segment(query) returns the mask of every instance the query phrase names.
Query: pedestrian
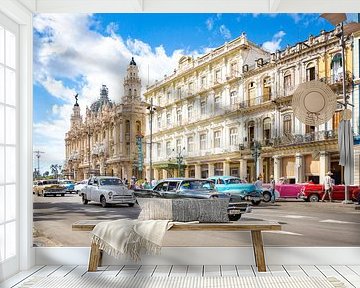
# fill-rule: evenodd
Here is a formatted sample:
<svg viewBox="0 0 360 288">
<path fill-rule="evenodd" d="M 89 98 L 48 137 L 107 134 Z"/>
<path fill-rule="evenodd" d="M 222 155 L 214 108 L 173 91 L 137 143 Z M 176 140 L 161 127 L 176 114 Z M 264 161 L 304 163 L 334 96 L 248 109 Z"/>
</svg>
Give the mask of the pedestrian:
<svg viewBox="0 0 360 288">
<path fill-rule="evenodd" d="M 147 180 L 147 178 L 145 178 L 143 184 L 142 185 L 143 189 L 150 189 L 151 188 L 150 184 Z"/>
<path fill-rule="evenodd" d="M 262 182 L 262 177 L 260 176 L 258 176 L 257 179 L 254 184 L 257 191 L 258 190 L 262 190 L 263 180 Z"/>
<path fill-rule="evenodd" d="M 323 184 L 324 186 L 324 191 L 325 191 L 321 200 L 323 202 L 325 202 L 325 198 L 327 194 L 331 203 L 332 201 L 332 195 L 333 187 L 334 183 L 332 177 L 330 176 L 334 174 L 330 171 L 329 171 L 325 177 L 324 180 Z"/>
<path fill-rule="evenodd" d="M 271 198 L 271 202 L 274 203 L 275 201 L 275 182 L 274 177 L 272 174 L 270 177 L 270 186 Z"/>
<path fill-rule="evenodd" d="M 157 182 L 157 180 L 156 179 L 152 179 L 151 182 L 151 186 L 154 187 L 156 186 Z"/>
</svg>

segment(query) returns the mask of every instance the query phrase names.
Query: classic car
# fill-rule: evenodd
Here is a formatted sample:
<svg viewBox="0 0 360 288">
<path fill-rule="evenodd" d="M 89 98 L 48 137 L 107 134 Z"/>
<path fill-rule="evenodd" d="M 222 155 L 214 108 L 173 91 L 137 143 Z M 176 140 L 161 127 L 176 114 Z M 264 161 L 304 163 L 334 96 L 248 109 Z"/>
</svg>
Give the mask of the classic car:
<svg viewBox="0 0 360 288">
<path fill-rule="evenodd" d="M 80 194 L 80 192 L 87 184 L 89 179 L 85 179 L 79 182 L 75 183 L 75 185 L 74 189 L 76 193 Z"/>
<path fill-rule="evenodd" d="M 75 193 L 75 185 L 74 181 L 70 180 L 59 180 L 59 183 L 65 187 L 66 191 L 67 192 L 71 193 Z"/>
<path fill-rule="evenodd" d="M 277 183 L 275 186 L 275 198 L 291 198 L 295 199 L 299 198 L 299 195 L 302 188 L 307 183 L 291 184 L 283 184 Z M 263 184 L 264 189 L 263 190 L 263 200 L 264 202 L 268 202 L 271 200 L 270 185 L 271 184 Z"/>
<path fill-rule="evenodd" d="M 303 199 L 310 202 L 318 202 L 322 197 L 324 193 L 324 185 L 320 184 L 316 184 L 310 183 L 308 184 L 303 186 L 302 190 L 300 191 L 299 198 Z M 339 201 L 345 200 L 345 186 L 343 185 L 334 185 L 332 195 L 332 200 L 341 200 Z M 349 186 L 348 187 L 348 199 L 351 200 L 357 201 L 358 198 L 360 194 L 360 187 L 355 185 L 351 185 Z"/>
<path fill-rule="evenodd" d="M 254 205 L 259 205 L 263 198 L 262 194 L 262 190 L 257 190 L 254 184 L 250 183 L 246 183 L 237 177 L 229 176 L 212 176 L 207 179 L 214 182 L 217 191 L 223 193 L 230 193 L 234 199 L 238 197 L 238 201 L 250 201 Z"/>
<path fill-rule="evenodd" d="M 136 203 L 136 199 L 134 195 L 134 191 L 127 188 L 122 182 L 120 178 L 108 176 L 97 176 L 89 179 L 87 184 L 81 191 L 79 195 L 82 197 L 82 203 L 87 205 L 89 201 L 100 202 L 103 208 L 107 207 L 110 204 L 128 204 L 131 208 Z"/>
<path fill-rule="evenodd" d="M 136 197 L 150 197 L 173 198 L 196 198 L 200 199 L 217 198 L 230 198 L 230 201 L 228 209 L 228 216 L 231 221 L 236 221 L 240 219 L 242 214 L 251 212 L 251 206 L 244 202 L 239 202 L 235 199 L 233 199 L 229 193 L 221 193 L 217 191 L 213 182 L 209 180 L 202 179 L 188 178 L 171 178 L 162 180 L 152 189 L 143 189 L 135 190 Z"/>
<path fill-rule="evenodd" d="M 33 192 L 38 196 L 42 196 L 44 197 L 48 195 L 53 195 L 55 196 L 59 194 L 62 196 L 64 196 L 66 192 L 66 188 L 62 185 L 61 185 L 57 179 L 47 179 L 43 180 L 39 180 L 37 181 L 37 185 L 33 187 Z"/>
</svg>

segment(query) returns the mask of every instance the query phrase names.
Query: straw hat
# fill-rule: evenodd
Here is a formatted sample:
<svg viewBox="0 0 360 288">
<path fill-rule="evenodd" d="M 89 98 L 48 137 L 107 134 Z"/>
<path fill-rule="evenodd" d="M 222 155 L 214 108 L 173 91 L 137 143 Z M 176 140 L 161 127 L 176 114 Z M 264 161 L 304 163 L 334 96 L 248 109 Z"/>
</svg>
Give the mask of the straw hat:
<svg viewBox="0 0 360 288">
<path fill-rule="evenodd" d="M 336 95 L 329 86 L 319 81 L 309 81 L 299 85 L 294 94 L 292 100 L 292 107 L 295 115 L 299 120 L 301 122 L 307 125 L 317 126 L 326 122 L 331 119 L 336 109 L 337 102 L 336 99 Z"/>
<path fill-rule="evenodd" d="M 327 175 L 331 175 L 330 176 L 334 174 L 330 171 L 329 172 L 328 170 Z"/>
</svg>

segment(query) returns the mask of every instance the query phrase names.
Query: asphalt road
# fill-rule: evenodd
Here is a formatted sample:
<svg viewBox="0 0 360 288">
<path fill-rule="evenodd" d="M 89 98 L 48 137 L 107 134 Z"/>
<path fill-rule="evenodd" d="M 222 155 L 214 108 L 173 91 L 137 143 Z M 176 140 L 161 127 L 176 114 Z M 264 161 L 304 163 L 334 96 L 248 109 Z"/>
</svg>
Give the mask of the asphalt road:
<svg viewBox="0 0 360 288">
<path fill-rule="evenodd" d="M 282 231 L 263 232 L 265 246 L 289 246 L 293 247 L 314 246 L 347 246 L 360 246 L 360 210 L 355 210 L 353 204 L 344 205 L 339 202 L 331 203 L 309 203 L 301 201 L 288 200 L 279 201 L 274 204 L 263 203 L 253 208 L 253 212 L 242 216 L 241 221 L 250 221 L 263 220 L 276 221 L 282 224 Z M 124 218 L 136 219 L 140 211 L 139 206 L 130 207 L 123 205 L 106 208 L 102 208 L 99 204 L 91 203 L 83 205 L 79 196 L 73 194 L 62 197 L 42 197 L 34 196 L 34 245 L 51 247 L 56 246 L 68 247 L 72 246 L 83 247 L 90 245 L 89 232 L 72 231 L 71 226 L 74 221 L 85 219 L 100 219 L 108 220 Z M 164 246 L 185 246 L 214 247 L 218 246 L 227 247 L 251 245 L 250 232 L 202 232 L 180 231 L 167 231 L 164 241 Z"/>
</svg>

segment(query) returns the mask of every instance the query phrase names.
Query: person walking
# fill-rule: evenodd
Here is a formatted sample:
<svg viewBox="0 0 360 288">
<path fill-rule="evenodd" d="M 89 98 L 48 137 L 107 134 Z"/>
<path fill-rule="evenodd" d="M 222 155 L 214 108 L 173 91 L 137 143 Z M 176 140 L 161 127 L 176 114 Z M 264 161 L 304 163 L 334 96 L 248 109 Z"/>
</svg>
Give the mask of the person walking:
<svg viewBox="0 0 360 288">
<path fill-rule="evenodd" d="M 325 198 L 327 194 L 331 203 L 332 201 L 332 193 L 334 182 L 332 178 L 331 177 L 333 174 L 330 170 L 325 177 L 323 182 L 324 188 L 325 191 L 321 200 L 323 202 L 325 202 Z"/>
<path fill-rule="evenodd" d="M 262 190 L 263 180 L 262 182 L 262 177 L 260 176 L 258 177 L 257 178 L 257 179 L 254 184 L 257 191 L 258 190 Z"/>
<path fill-rule="evenodd" d="M 275 182 L 274 177 L 272 174 L 270 177 L 270 186 L 271 198 L 271 202 L 274 203 L 275 201 Z"/>
</svg>

